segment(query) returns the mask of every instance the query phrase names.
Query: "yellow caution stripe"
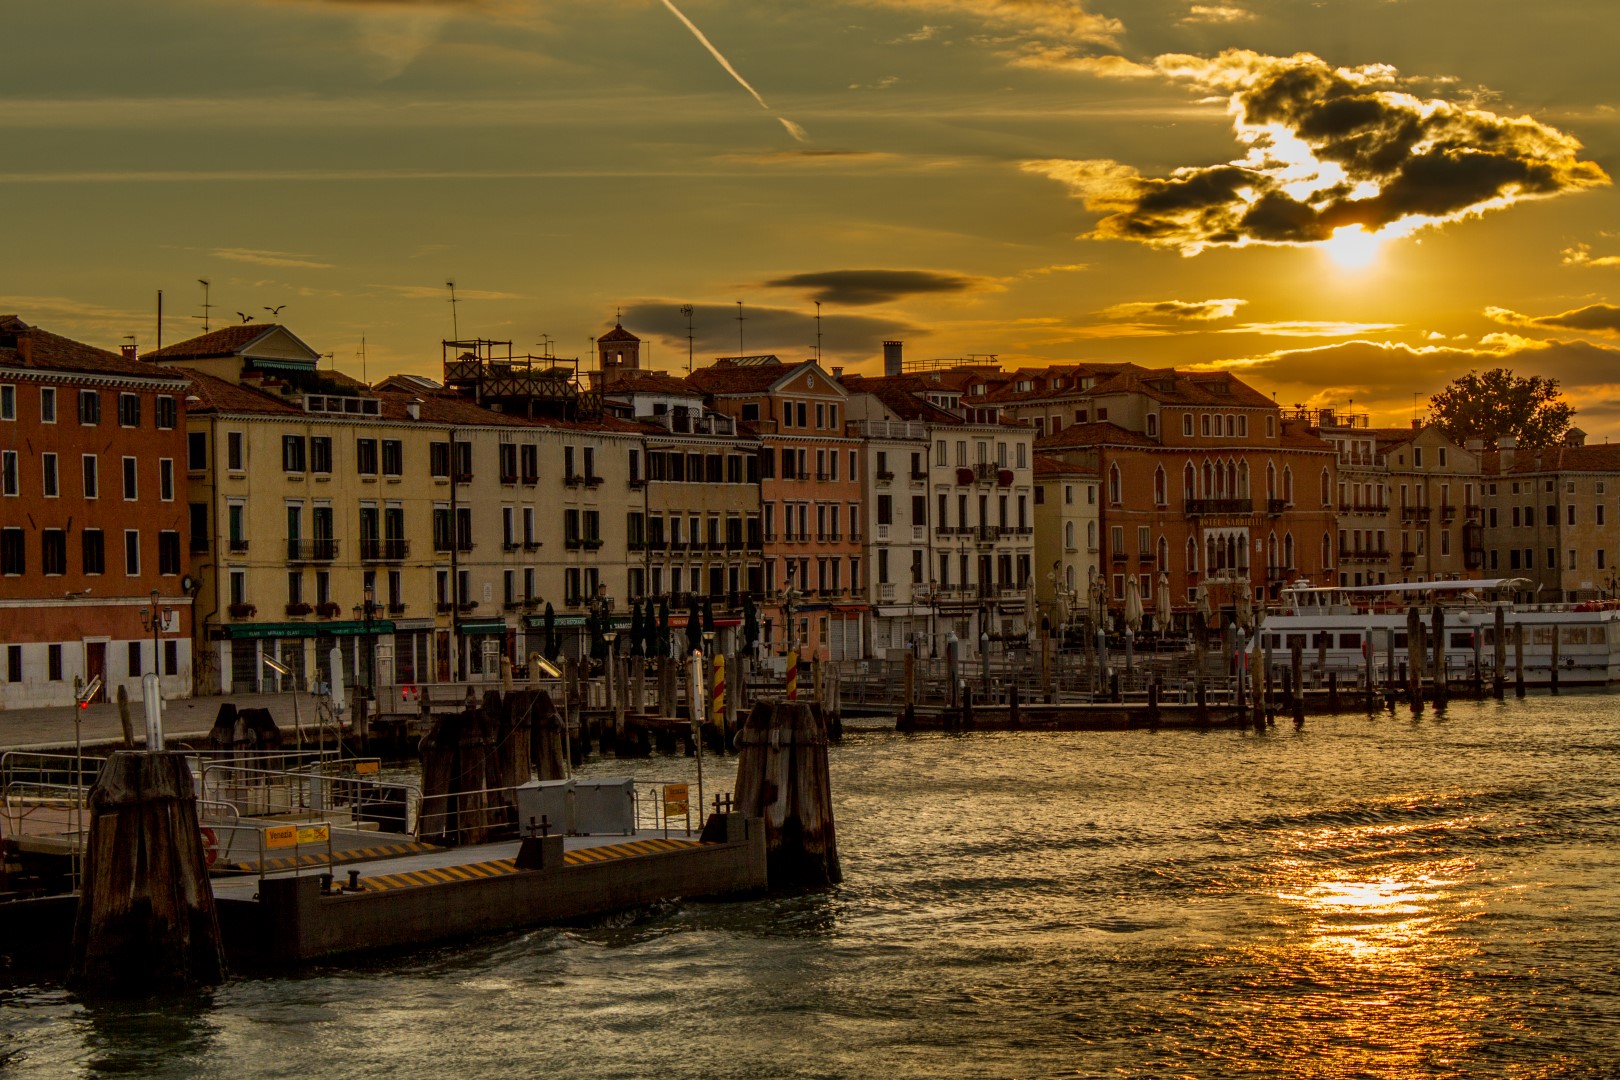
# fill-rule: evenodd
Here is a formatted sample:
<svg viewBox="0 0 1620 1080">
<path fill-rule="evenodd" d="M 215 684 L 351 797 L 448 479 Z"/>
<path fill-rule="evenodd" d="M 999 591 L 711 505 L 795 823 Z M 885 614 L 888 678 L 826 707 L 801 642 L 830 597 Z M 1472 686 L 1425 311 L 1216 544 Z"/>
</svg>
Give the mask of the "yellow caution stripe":
<svg viewBox="0 0 1620 1080">
<path fill-rule="evenodd" d="M 411 841 L 371 847 L 332 851 L 331 864 L 338 865 L 418 854 L 443 850 L 435 845 Z M 262 864 L 256 860 L 248 860 L 212 867 L 212 873 L 248 873 L 271 872 L 327 864 L 325 849 L 320 852 L 266 859 Z"/>
<path fill-rule="evenodd" d="M 361 878 L 361 883 L 364 890 L 381 891 L 444 884 L 499 876 L 516 873 L 517 869 L 514 858 L 478 863 L 425 868 Z M 657 838 L 569 851 L 565 854 L 565 865 L 574 866 L 695 848 L 700 844 L 694 840 Z"/>
</svg>

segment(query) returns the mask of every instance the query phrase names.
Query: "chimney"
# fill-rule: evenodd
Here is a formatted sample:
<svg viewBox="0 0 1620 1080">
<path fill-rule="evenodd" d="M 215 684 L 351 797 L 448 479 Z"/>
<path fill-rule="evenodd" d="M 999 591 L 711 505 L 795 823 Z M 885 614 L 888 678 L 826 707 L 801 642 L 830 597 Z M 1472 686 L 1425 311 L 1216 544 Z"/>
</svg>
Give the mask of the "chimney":
<svg viewBox="0 0 1620 1080">
<path fill-rule="evenodd" d="M 841 381 L 844 369 L 842 366 L 833 366 L 831 369 L 832 374 L 835 381 Z"/>
<path fill-rule="evenodd" d="M 134 344 L 125 344 L 120 346 L 120 350 L 123 358 L 132 361 L 137 359 L 137 346 Z"/>
<path fill-rule="evenodd" d="M 883 342 L 884 362 L 884 376 L 897 376 L 902 374 L 902 352 L 903 342 L 899 340 L 887 340 Z"/>
<path fill-rule="evenodd" d="M 1465 440 L 1465 449 L 1471 452 L 1478 453 L 1482 452 L 1484 448 L 1484 440 L 1477 438 L 1473 438 Z"/>
<path fill-rule="evenodd" d="M 1500 469 L 1505 472 L 1513 466 L 1516 446 L 1516 438 L 1511 435 L 1498 436 L 1497 443 L 1500 459 Z"/>
</svg>

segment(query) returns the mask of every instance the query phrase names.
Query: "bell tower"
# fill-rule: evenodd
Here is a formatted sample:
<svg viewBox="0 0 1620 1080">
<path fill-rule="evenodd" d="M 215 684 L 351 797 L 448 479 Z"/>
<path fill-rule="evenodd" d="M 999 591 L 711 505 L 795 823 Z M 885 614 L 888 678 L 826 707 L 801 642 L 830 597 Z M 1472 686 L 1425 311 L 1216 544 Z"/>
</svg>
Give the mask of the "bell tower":
<svg viewBox="0 0 1620 1080">
<path fill-rule="evenodd" d="M 599 367 L 603 371 L 640 368 L 640 339 L 628 331 L 616 320 L 615 328 L 597 338 Z"/>
</svg>

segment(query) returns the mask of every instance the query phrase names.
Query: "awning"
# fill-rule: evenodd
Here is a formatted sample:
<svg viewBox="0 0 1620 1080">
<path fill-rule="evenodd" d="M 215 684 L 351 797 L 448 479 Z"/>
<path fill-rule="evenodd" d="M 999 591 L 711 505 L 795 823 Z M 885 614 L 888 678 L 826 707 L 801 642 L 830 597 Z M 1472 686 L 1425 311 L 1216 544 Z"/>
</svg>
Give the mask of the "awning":
<svg viewBox="0 0 1620 1080">
<path fill-rule="evenodd" d="M 487 620 L 480 620 L 464 621 L 457 624 L 457 632 L 464 635 L 481 635 L 504 634 L 508 628 L 504 619 L 491 619 Z"/>
<path fill-rule="evenodd" d="M 373 620 L 369 625 L 363 621 L 341 621 L 306 623 L 254 623 L 230 624 L 222 627 L 222 636 L 231 639 L 275 638 L 296 638 L 326 636 L 349 636 L 394 634 L 396 625 L 391 621 Z"/>
</svg>

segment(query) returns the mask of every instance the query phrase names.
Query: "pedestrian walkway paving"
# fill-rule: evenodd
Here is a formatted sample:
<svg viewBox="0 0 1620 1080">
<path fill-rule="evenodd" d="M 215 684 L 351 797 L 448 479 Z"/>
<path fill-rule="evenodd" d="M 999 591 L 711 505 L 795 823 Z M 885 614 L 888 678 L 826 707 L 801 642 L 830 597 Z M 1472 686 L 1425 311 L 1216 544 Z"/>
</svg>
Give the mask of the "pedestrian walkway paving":
<svg viewBox="0 0 1620 1080">
<path fill-rule="evenodd" d="M 116 702 L 99 702 L 81 710 L 72 705 L 0 711 L 0 750 L 72 747 L 74 743 L 76 718 L 84 748 L 106 750 L 122 746 L 123 731 Z M 278 726 L 289 735 L 294 727 L 293 695 L 284 693 L 218 695 L 166 701 L 164 705 L 165 740 L 198 741 L 206 738 L 222 705 L 232 701 L 238 709 L 267 708 Z M 296 696 L 300 722 L 309 730 L 316 715 L 317 698 L 307 693 Z M 137 747 L 145 744 L 144 704 L 132 700 L 129 707 Z"/>
</svg>

